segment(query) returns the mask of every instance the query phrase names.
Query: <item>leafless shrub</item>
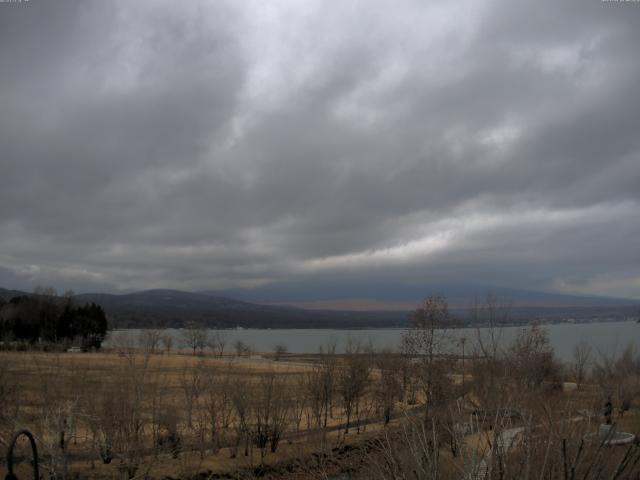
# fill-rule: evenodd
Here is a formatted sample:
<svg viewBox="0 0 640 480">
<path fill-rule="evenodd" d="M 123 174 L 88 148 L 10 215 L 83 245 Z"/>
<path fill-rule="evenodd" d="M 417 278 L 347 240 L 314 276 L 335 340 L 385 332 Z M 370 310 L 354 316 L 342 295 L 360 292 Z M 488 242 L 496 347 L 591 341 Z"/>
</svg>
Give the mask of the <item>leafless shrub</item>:
<svg viewBox="0 0 640 480">
<path fill-rule="evenodd" d="M 173 459 L 178 458 L 178 457 L 182 449 L 182 436 L 180 430 L 180 419 L 175 408 L 167 408 L 162 411 L 157 419 L 158 433 L 156 441 L 161 452 L 170 453 Z"/>
<path fill-rule="evenodd" d="M 471 418 L 468 423 L 460 424 L 453 419 L 461 419 L 457 411 L 448 426 L 434 418 L 428 424 L 409 417 L 405 421 L 399 431 L 387 430 L 369 457 L 369 472 L 371 478 L 385 479 L 474 479 L 530 480 L 546 478 L 556 478 L 565 480 L 606 478 L 611 479 L 634 478 L 640 474 L 640 446 L 635 444 L 628 447 L 615 449 L 604 447 L 602 441 L 589 441 L 584 438 L 589 426 L 585 422 L 565 417 L 559 412 L 547 412 L 550 416 L 527 415 L 515 424 L 508 413 L 497 413 L 492 420 L 494 428 L 488 431 Z M 457 446 L 455 452 L 443 448 L 448 436 L 454 437 Z"/>
<path fill-rule="evenodd" d="M 57 402 L 45 409 L 41 424 L 40 444 L 42 449 L 45 469 L 54 477 L 64 479 L 68 478 L 69 472 L 68 466 L 69 464 L 68 453 L 69 443 L 73 440 L 78 413 L 77 402 Z"/>
<path fill-rule="evenodd" d="M 370 456 L 372 477 L 383 479 L 406 479 L 413 478 L 422 480 L 443 478 L 440 475 L 440 466 L 439 451 L 435 437 L 435 430 L 426 426 L 425 422 L 406 422 L 400 432 L 396 433 L 385 430 L 383 439 L 380 439 L 376 454 Z"/>
</svg>

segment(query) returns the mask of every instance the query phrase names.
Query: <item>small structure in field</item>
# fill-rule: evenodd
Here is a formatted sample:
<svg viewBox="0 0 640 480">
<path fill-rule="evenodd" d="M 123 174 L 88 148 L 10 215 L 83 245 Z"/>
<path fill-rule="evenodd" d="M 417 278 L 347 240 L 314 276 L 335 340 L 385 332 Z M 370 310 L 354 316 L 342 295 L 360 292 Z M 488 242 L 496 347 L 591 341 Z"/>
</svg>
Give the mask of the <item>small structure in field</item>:
<svg viewBox="0 0 640 480">
<path fill-rule="evenodd" d="M 602 445 L 609 446 L 626 445 L 634 442 L 635 438 L 634 434 L 626 432 L 619 432 L 615 430 L 615 425 L 612 421 L 613 406 L 611 401 L 611 397 L 609 396 L 605 404 L 603 412 L 605 423 L 601 424 L 597 432 L 586 435 L 584 440 L 596 440 L 602 443 Z"/>
</svg>

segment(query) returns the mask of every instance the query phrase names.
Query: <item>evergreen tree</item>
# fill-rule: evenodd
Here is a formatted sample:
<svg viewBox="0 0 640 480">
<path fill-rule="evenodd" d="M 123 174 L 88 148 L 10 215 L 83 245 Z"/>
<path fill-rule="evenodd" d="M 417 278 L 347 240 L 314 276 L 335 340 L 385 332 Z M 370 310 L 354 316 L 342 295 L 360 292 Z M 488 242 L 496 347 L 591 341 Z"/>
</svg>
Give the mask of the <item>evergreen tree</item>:
<svg viewBox="0 0 640 480">
<path fill-rule="evenodd" d="M 76 307 L 72 305 L 69 297 L 64 304 L 62 298 L 52 295 L 41 295 L 13 297 L 8 303 L 0 304 L 0 338 L 13 338 L 31 343 L 41 342 L 68 343 L 79 340 L 83 350 L 98 349 L 106 336 L 108 324 L 106 315 L 102 307 L 94 303 Z"/>
</svg>

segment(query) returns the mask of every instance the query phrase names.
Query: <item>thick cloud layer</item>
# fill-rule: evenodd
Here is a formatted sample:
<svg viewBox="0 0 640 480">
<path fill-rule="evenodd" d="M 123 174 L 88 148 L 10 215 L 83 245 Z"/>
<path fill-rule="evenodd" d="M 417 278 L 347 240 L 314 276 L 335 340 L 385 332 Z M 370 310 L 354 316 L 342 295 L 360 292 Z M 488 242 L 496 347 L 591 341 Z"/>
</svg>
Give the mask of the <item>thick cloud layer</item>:
<svg viewBox="0 0 640 480">
<path fill-rule="evenodd" d="M 474 2 L 347 2 L 295 1 L 259 2 L 33 1 L 0 5 L 0 285 L 24 288 L 39 283 L 80 290 L 126 290 L 159 287 L 211 289 L 290 282 L 357 284 L 376 280 L 410 284 L 467 283 L 640 298 L 640 55 L 640 4 L 633 2 Z"/>
</svg>

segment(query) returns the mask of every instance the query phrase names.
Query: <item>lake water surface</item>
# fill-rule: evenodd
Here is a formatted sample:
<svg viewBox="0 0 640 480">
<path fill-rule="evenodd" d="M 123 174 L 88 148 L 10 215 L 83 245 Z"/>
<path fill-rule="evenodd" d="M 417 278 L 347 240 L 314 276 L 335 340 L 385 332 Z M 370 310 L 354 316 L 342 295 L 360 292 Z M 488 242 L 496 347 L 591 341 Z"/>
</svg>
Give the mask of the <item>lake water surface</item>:
<svg viewBox="0 0 640 480">
<path fill-rule="evenodd" d="M 375 348 L 398 348 L 405 329 L 395 328 L 393 329 L 365 329 L 353 330 L 331 329 L 237 329 L 221 330 L 227 339 L 227 349 L 231 352 L 234 341 L 240 340 L 249 345 L 257 352 L 271 352 L 276 345 L 285 345 L 290 353 L 316 353 L 320 346 L 325 346 L 330 342 L 336 342 L 337 352 L 343 352 L 350 339 L 365 344 L 371 343 Z M 564 324 L 552 324 L 543 326 L 558 357 L 563 360 L 570 360 L 575 344 L 584 341 L 593 347 L 593 354 L 620 352 L 631 342 L 636 346 L 640 340 L 640 324 L 633 322 L 606 322 L 604 323 Z M 466 351 L 471 352 L 479 330 L 475 328 L 462 328 L 449 331 L 454 339 L 466 338 Z M 109 346 L 119 337 L 125 337 L 131 340 L 139 338 L 140 330 L 131 329 L 111 332 L 104 346 Z M 501 340 L 504 345 L 508 344 L 523 327 L 504 327 L 501 331 Z M 174 345 L 179 346 L 184 338 L 183 331 L 179 329 L 165 329 L 164 333 L 172 335 L 175 340 Z M 479 329 L 482 334 L 486 334 L 486 329 Z M 461 342 L 451 342 L 457 345 Z"/>
</svg>

